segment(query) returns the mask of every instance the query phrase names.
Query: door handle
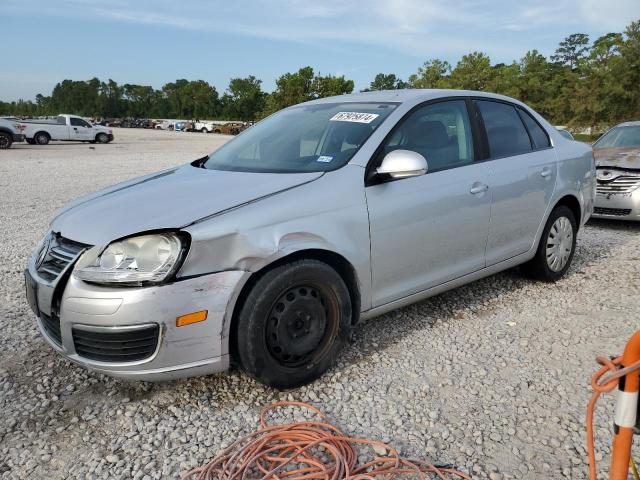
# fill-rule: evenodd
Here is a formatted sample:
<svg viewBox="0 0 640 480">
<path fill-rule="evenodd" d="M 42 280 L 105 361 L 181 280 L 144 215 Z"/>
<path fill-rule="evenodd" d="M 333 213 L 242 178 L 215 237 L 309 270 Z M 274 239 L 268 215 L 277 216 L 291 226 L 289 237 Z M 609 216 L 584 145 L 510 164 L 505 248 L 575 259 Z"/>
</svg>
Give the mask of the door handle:
<svg viewBox="0 0 640 480">
<path fill-rule="evenodd" d="M 78 130 L 75 126 L 74 129 L 76 132 Z"/>
<path fill-rule="evenodd" d="M 472 194 L 477 194 L 485 192 L 489 189 L 489 185 L 477 183 L 473 185 L 469 191 Z"/>
<path fill-rule="evenodd" d="M 546 167 L 540 172 L 540 175 L 545 178 L 550 176 L 551 174 L 552 176 L 552 171 L 550 168 Z"/>
</svg>

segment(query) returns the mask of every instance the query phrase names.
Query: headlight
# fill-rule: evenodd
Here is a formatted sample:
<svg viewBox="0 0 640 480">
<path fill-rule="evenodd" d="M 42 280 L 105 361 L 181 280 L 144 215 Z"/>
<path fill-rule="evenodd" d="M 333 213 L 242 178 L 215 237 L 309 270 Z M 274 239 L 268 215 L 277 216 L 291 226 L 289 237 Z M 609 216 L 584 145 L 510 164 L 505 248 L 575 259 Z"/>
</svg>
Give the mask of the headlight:
<svg viewBox="0 0 640 480">
<path fill-rule="evenodd" d="M 87 282 L 108 284 L 115 283 L 140 285 L 144 283 L 157 283 L 164 280 L 175 271 L 182 256 L 184 244 L 178 235 L 170 233 L 137 236 L 111 243 L 97 256 L 88 252 L 90 258 L 81 258 L 74 271 L 74 277 Z"/>
</svg>

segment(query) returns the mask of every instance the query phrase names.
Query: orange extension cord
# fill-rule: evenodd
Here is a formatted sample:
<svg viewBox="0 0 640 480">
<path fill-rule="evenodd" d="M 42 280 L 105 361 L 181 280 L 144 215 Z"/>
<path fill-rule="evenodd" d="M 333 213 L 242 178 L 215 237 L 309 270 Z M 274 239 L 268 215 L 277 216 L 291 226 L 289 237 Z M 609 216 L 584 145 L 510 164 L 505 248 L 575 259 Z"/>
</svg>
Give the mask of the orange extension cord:
<svg viewBox="0 0 640 480">
<path fill-rule="evenodd" d="M 591 383 L 594 392 L 588 404 L 586 421 L 587 427 L 587 446 L 589 465 L 590 480 L 596 480 L 597 476 L 594 442 L 593 421 L 595 406 L 601 394 L 613 391 L 618 385 L 620 378 L 625 376 L 630 373 L 640 370 L 640 361 L 635 362 L 625 368 L 619 368 L 622 362 L 622 356 L 611 359 L 600 356 L 595 359 L 602 367 L 592 376 Z M 604 379 L 603 378 L 607 373 L 611 374 Z"/>
<path fill-rule="evenodd" d="M 320 410 L 304 402 L 280 401 L 264 407 L 261 412 L 259 429 L 233 443 L 207 464 L 187 472 L 182 478 L 193 480 L 233 479 L 240 480 L 259 478 L 277 480 L 359 480 L 372 479 L 383 475 L 391 478 L 400 474 L 414 474 L 421 479 L 433 478 L 448 479 L 452 478 L 471 479 L 468 475 L 449 467 L 436 466 L 426 462 L 401 458 L 396 449 L 380 441 L 348 437 L 328 422 Z M 319 417 L 321 421 L 305 421 L 281 424 L 269 424 L 266 419 L 268 413 L 277 408 L 290 406 L 299 407 L 311 411 Z M 358 455 L 353 448 L 357 445 L 381 448 L 387 450 L 387 456 L 376 456 L 370 461 L 358 466 Z"/>
</svg>

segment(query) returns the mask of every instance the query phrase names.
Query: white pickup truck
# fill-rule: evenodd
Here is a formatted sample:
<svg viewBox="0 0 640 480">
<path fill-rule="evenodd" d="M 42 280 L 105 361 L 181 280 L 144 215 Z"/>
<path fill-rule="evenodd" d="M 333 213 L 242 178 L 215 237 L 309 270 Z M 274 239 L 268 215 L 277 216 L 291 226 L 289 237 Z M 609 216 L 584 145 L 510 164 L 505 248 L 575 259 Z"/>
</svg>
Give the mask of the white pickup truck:
<svg viewBox="0 0 640 480">
<path fill-rule="evenodd" d="M 93 143 L 108 143 L 112 141 L 114 137 L 111 128 L 98 125 L 92 125 L 79 116 L 63 114 L 52 120 L 32 120 L 20 121 L 26 127 L 23 132 L 26 138 L 27 143 L 31 144 L 46 145 L 52 140 L 75 141 L 87 141 Z"/>
</svg>

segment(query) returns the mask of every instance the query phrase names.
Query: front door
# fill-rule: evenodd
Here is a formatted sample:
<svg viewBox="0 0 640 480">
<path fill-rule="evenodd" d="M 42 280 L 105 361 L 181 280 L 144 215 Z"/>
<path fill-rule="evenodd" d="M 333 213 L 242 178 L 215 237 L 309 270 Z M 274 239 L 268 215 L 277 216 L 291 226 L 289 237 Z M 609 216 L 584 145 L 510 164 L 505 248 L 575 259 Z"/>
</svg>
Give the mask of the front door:
<svg viewBox="0 0 640 480">
<path fill-rule="evenodd" d="M 383 178 L 370 180 L 366 192 L 370 223 L 373 306 L 378 306 L 427 289 L 484 268 L 491 198 L 488 188 L 489 180 L 487 163 L 474 163 L 474 146 L 466 104 L 463 99 L 428 104 L 415 110 L 402 120 L 385 142 L 373 164 L 380 163 L 385 154 L 395 149 L 411 150 L 420 153 L 427 159 L 428 171 L 425 175 L 391 181 Z"/>
<path fill-rule="evenodd" d="M 91 125 L 82 119 L 73 117 L 70 117 L 70 140 L 82 140 L 80 141 L 95 140 L 95 133 Z"/>
</svg>

